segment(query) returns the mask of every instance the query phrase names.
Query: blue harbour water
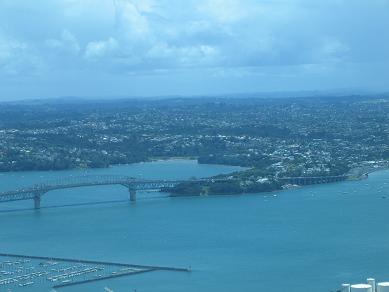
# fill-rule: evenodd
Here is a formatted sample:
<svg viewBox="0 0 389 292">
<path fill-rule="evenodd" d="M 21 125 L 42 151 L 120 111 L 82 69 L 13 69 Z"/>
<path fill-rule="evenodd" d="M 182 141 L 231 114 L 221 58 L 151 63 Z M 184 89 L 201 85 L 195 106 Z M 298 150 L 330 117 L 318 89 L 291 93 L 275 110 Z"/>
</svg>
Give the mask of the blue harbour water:
<svg viewBox="0 0 389 292">
<path fill-rule="evenodd" d="M 192 273 L 157 272 L 67 288 L 58 291 L 79 292 L 104 291 L 104 286 L 116 291 L 159 292 L 196 292 L 200 291 L 247 292 L 323 292 L 336 291 L 342 282 L 361 282 L 370 276 L 389 281 L 389 171 L 381 171 L 370 175 L 368 180 L 314 186 L 268 194 L 213 197 L 179 198 L 167 198 L 157 194 L 140 194 L 137 204 L 129 204 L 127 190 L 119 186 L 111 187 L 95 187 L 56 191 L 45 195 L 42 202 L 44 208 L 39 211 L 30 210 L 32 202 L 9 203 L 0 205 L 0 252 L 44 256 L 98 260 L 150 265 L 192 267 Z M 88 174 L 116 174 L 150 178 L 172 179 L 177 178 L 202 177 L 234 171 L 235 167 L 208 165 L 199 165 L 192 161 L 173 160 L 114 167 L 109 169 L 89 170 Z M 85 171 L 5 173 L 0 175 L 0 189 L 4 190 L 70 175 L 77 176 L 86 172 Z M 12 291 L 43 292 L 42 287 L 17 288 Z M 85 203 L 111 201 L 111 203 L 89 205 Z"/>
</svg>

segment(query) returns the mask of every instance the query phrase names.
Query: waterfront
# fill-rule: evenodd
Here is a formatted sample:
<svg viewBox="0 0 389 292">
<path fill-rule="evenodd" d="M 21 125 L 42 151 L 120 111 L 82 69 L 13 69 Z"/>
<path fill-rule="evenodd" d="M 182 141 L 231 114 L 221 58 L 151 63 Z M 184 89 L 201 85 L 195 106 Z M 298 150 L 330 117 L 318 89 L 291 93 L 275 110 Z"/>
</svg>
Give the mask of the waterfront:
<svg viewBox="0 0 389 292">
<path fill-rule="evenodd" d="M 388 225 L 389 189 L 389 170 L 371 174 L 368 180 L 311 186 L 277 193 L 241 196 L 197 198 L 160 198 L 161 194 L 153 194 L 154 198 L 146 199 L 141 193 L 139 203 L 129 204 L 127 191 L 121 187 L 97 187 L 52 192 L 43 198 L 43 206 L 81 204 L 64 208 L 45 208 L 37 212 L 31 210 L 14 212 L 7 211 L 17 208 L 32 208 L 32 202 L 10 203 L 0 205 L 0 252 L 123 262 L 148 265 L 175 266 L 192 266 L 192 274 L 178 274 L 163 272 L 140 275 L 83 286 L 82 291 L 102 291 L 106 285 L 115 291 L 166 292 L 228 291 L 271 291 L 308 291 L 327 292 L 337 289 L 341 282 L 359 282 L 372 275 L 378 279 L 389 279 L 389 229 Z M 176 160 L 140 164 L 87 171 L 94 174 L 122 174 L 154 179 L 161 178 L 166 179 L 195 177 L 203 177 L 237 169 L 223 166 L 198 165 L 193 161 Z M 5 173 L 0 175 L 1 189 L 5 190 L 65 175 L 78 175 L 84 171 Z M 118 201 L 110 204 L 80 205 L 88 202 Z M 70 287 L 62 291 L 80 291 L 80 287 Z"/>
</svg>

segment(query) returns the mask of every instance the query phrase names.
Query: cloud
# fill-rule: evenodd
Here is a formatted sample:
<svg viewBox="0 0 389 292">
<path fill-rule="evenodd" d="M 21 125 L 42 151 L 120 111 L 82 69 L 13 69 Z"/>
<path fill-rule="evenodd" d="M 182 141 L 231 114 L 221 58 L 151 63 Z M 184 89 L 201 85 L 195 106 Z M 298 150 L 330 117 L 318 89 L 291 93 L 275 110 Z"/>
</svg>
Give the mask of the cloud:
<svg viewBox="0 0 389 292">
<path fill-rule="evenodd" d="M 108 40 L 104 41 L 93 41 L 88 43 L 85 50 L 85 58 L 90 59 L 96 59 L 112 55 L 112 53 L 113 53 L 118 49 L 119 45 L 116 39 L 115 39 L 111 37 Z"/>
<path fill-rule="evenodd" d="M 115 15 L 117 24 L 120 31 L 123 35 L 122 36 L 131 40 L 135 38 L 141 39 L 147 37 L 150 31 L 149 22 L 149 18 L 146 13 L 152 13 L 154 5 L 152 1 L 140 0 L 136 1 L 128 0 L 114 0 L 115 8 Z"/>
<path fill-rule="evenodd" d="M 113 80 L 137 75 L 148 76 L 154 80 L 156 75 L 166 79 L 187 76 L 187 81 L 214 76 L 215 86 L 233 78 L 251 80 L 254 87 L 273 83 L 265 81 L 277 77 L 306 80 L 310 76 L 319 84 L 325 73 L 328 80 L 339 82 L 345 74 L 349 78 L 354 72 L 363 82 L 384 80 L 383 65 L 389 63 L 389 20 L 387 16 L 388 0 L 358 0 L 354 1 L 338 0 L 315 1 L 309 0 L 93 0 L 38 0 L 34 1 L 14 0 L 0 0 L 0 74 L 22 76 L 37 72 L 49 80 L 54 75 L 67 80 L 81 80 L 87 76 L 108 76 Z M 356 68 L 370 68 L 365 72 L 377 72 L 380 78 L 365 76 Z M 246 83 L 241 90 L 248 88 Z M 257 78 L 263 82 L 254 82 Z"/>
<path fill-rule="evenodd" d="M 76 38 L 71 32 L 65 29 L 64 29 L 61 34 L 60 38 L 58 39 L 50 39 L 46 40 L 46 44 L 49 48 L 74 54 L 78 54 L 79 53 L 81 49 L 77 39 Z"/>
<path fill-rule="evenodd" d="M 346 59 L 350 50 L 349 45 L 348 47 L 345 43 L 333 38 L 326 38 L 323 40 L 323 44 L 322 46 L 319 50 L 319 58 L 327 62 L 338 62 L 342 61 Z"/>
<path fill-rule="evenodd" d="M 15 75 L 22 74 L 31 75 L 36 73 L 39 66 L 39 62 L 38 58 L 31 52 L 32 50 L 30 46 L 25 42 L 20 41 L 0 34 L 0 74 L 7 75 Z"/>
<path fill-rule="evenodd" d="M 160 64 L 162 61 L 163 67 L 167 67 L 174 68 L 175 66 L 182 67 L 194 67 L 215 65 L 219 54 L 217 48 L 207 45 L 185 46 L 170 46 L 164 43 L 154 45 L 147 53 L 146 58 L 151 60 Z M 172 65 L 171 60 L 176 60 Z"/>
<path fill-rule="evenodd" d="M 250 7 L 247 0 L 209 0 L 205 1 L 200 1 L 201 4 L 199 5 L 198 9 L 200 12 L 210 16 L 215 20 L 222 23 L 232 23 L 240 20 L 248 16 Z"/>
<path fill-rule="evenodd" d="M 27 49 L 27 45 L 25 43 L 19 42 L 15 40 L 9 39 L 4 37 L 0 37 L 0 62 L 4 64 L 5 63 L 11 60 L 18 52 L 22 52 L 26 50 Z"/>
<path fill-rule="evenodd" d="M 57 8 L 51 7 L 59 17 L 60 23 L 53 23 L 53 27 L 64 25 L 60 37 L 53 37 L 49 28 L 45 34 L 52 35 L 45 40 L 46 46 L 57 53 L 66 53 L 80 56 L 79 62 L 84 67 L 83 59 L 106 64 L 107 71 L 116 66 L 116 72 L 125 71 L 130 72 L 162 69 L 179 70 L 184 68 L 222 66 L 233 68 L 256 66 L 308 64 L 336 60 L 344 60 L 340 56 L 346 54 L 346 45 L 349 41 L 342 35 L 337 35 L 325 27 L 327 12 L 336 7 L 344 6 L 343 1 L 330 0 L 327 4 L 315 4 L 302 0 L 268 0 L 264 1 L 244 0 L 188 0 L 184 3 L 177 0 L 102 0 L 98 6 L 92 1 L 58 0 Z M 34 46 L 39 47 L 39 38 L 36 38 Z M 325 15 L 317 15 L 317 11 L 322 11 Z M 100 24 L 94 18 L 103 19 Z M 102 65 L 99 70 L 104 70 Z"/>
</svg>

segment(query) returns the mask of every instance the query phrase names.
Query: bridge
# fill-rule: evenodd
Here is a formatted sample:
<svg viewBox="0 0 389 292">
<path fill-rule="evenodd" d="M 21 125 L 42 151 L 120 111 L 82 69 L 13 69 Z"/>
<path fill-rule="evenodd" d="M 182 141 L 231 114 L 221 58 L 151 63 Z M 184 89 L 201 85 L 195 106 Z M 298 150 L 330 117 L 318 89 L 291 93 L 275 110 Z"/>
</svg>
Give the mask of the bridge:
<svg viewBox="0 0 389 292">
<path fill-rule="evenodd" d="M 5 202 L 28 200 L 34 200 L 34 209 L 40 209 L 42 196 L 51 191 L 74 188 L 94 186 L 98 186 L 121 185 L 128 189 L 130 196 L 130 201 L 135 202 L 136 200 L 137 191 L 167 190 L 185 182 L 193 182 L 204 183 L 228 181 L 228 179 L 213 179 L 175 180 L 147 180 L 124 176 L 110 176 L 105 175 L 101 176 L 90 176 L 68 177 L 53 181 L 34 185 L 30 187 L 23 188 L 11 191 L 0 192 L 0 203 Z M 341 176 L 305 177 L 290 177 L 278 178 L 279 181 L 285 184 L 306 185 L 329 183 L 342 181 L 348 179 L 349 175 L 343 175 Z"/>
<path fill-rule="evenodd" d="M 34 209 L 40 209 L 42 196 L 51 191 L 63 189 L 94 186 L 99 186 L 120 185 L 125 187 L 129 190 L 130 196 L 130 201 L 135 202 L 136 200 L 136 192 L 141 190 L 144 191 L 159 190 L 172 188 L 181 183 L 190 181 L 197 182 L 203 182 L 212 181 L 211 179 L 187 180 L 146 180 L 123 176 L 82 176 L 78 177 L 68 177 L 53 181 L 34 185 L 30 187 L 23 188 L 11 191 L 0 192 L 0 202 L 6 202 L 28 200 L 34 200 Z"/>
</svg>

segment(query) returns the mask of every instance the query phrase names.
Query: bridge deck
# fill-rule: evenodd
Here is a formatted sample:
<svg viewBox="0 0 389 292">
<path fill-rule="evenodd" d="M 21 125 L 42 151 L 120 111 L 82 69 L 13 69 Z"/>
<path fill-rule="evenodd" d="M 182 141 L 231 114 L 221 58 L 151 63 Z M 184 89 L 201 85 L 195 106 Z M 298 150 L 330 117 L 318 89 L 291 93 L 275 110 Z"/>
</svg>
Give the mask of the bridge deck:
<svg viewBox="0 0 389 292">
<path fill-rule="evenodd" d="M 135 198 L 135 191 L 142 190 L 148 191 L 153 190 L 159 190 L 173 187 L 181 183 L 189 181 L 187 180 L 148 180 L 136 179 L 132 177 L 114 176 L 83 176 L 81 177 L 68 177 L 68 178 L 50 182 L 33 185 L 34 186 L 4 192 L 0 192 L 0 202 L 5 202 L 25 200 L 34 200 L 36 208 L 39 208 L 40 204 L 40 198 L 48 192 L 56 190 L 74 188 L 94 186 L 123 185 L 130 191 L 132 200 Z M 200 179 L 196 180 L 189 180 L 192 181 L 199 182 L 210 181 L 210 179 Z"/>
</svg>

